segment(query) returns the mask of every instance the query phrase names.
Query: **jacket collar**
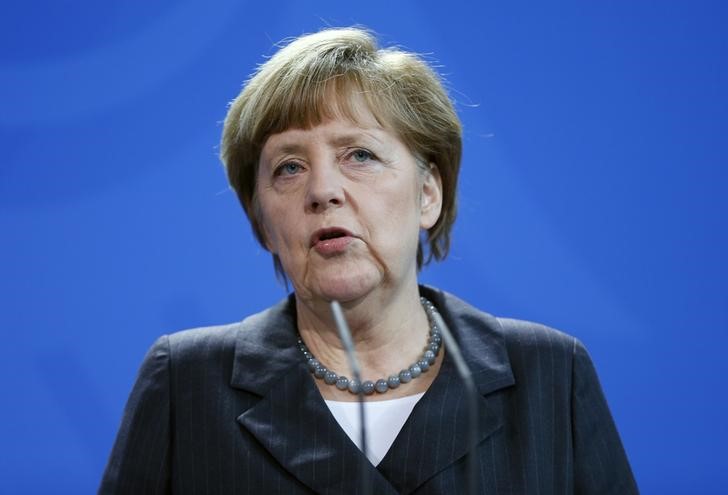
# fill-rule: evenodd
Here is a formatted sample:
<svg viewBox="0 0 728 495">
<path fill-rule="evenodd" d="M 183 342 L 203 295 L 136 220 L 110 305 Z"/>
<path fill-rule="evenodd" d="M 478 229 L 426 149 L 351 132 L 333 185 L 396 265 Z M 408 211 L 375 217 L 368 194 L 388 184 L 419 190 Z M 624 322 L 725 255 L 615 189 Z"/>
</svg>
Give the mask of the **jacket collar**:
<svg viewBox="0 0 728 495">
<path fill-rule="evenodd" d="M 503 329 L 497 318 L 479 310 L 458 298 L 446 292 L 427 286 L 420 286 L 420 293 L 435 305 L 460 347 L 464 359 L 467 363 L 479 392 L 483 395 L 515 383 L 507 351 Z"/>
<path fill-rule="evenodd" d="M 296 344 L 297 340 L 295 297 L 292 293 L 289 297 L 264 311 L 246 318 L 239 326 L 236 338 L 233 368 L 231 380 L 231 387 L 248 391 L 261 396 L 265 395 L 286 372 L 302 361 L 302 356 Z"/>
<path fill-rule="evenodd" d="M 297 340 L 295 296 L 291 294 L 285 299 L 268 309 L 245 319 L 240 325 L 237 336 L 231 383 L 233 387 L 263 396 L 285 372 L 303 360 L 296 344 Z M 499 321 L 495 317 L 480 311 L 451 294 L 422 284 L 419 292 L 435 305 L 461 347 L 463 356 L 470 368 L 477 387 L 481 394 L 485 395 L 492 391 L 514 383 L 502 328 Z"/>
<path fill-rule="evenodd" d="M 447 352 L 438 376 L 416 407 L 387 454 L 376 469 L 372 466 L 338 426 L 308 373 L 297 346 L 295 299 L 293 294 L 279 304 L 242 322 L 237 335 L 231 386 L 262 396 L 261 400 L 238 417 L 238 422 L 256 437 L 283 467 L 316 492 L 355 492 L 360 465 L 366 462 L 374 493 L 408 493 L 467 454 L 468 437 L 466 403 L 462 386 Z M 459 344 L 481 396 L 479 400 L 479 440 L 485 440 L 501 427 L 502 419 L 496 391 L 514 384 L 502 329 L 497 319 L 440 290 L 421 285 L 420 292 L 436 306 Z M 335 468 L 343 475 L 329 480 L 315 475 Z M 316 443 L 303 431 L 318 431 Z M 443 448 L 430 449 L 432 440 Z"/>
<path fill-rule="evenodd" d="M 238 417 L 237 421 L 259 440 L 261 445 L 289 472 L 317 493 L 357 493 L 362 465 L 366 469 L 373 493 L 395 494 L 393 487 L 369 462 L 338 425 L 309 375 L 297 344 L 295 299 L 293 295 L 265 311 L 244 320 L 238 331 L 231 384 L 235 388 L 242 389 L 262 396 L 261 400 Z M 335 471 L 336 476 L 323 475 Z"/>
<path fill-rule="evenodd" d="M 413 411 L 385 457 L 377 468 L 399 493 L 411 493 L 437 473 L 463 458 L 468 453 L 469 439 L 472 435 L 477 435 L 476 444 L 485 441 L 501 428 L 503 422 L 500 398 L 494 393 L 515 383 L 508 357 L 502 328 L 497 319 L 474 308 L 456 297 L 433 288 L 422 286 L 419 291 L 437 307 L 449 329 L 460 346 L 462 355 L 470 370 L 477 388 L 481 395 L 477 400 L 477 432 L 470 429 L 465 389 L 450 356 L 446 351 L 438 376 Z M 493 456 L 492 450 L 483 448 L 478 453 L 482 456 Z"/>
</svg>

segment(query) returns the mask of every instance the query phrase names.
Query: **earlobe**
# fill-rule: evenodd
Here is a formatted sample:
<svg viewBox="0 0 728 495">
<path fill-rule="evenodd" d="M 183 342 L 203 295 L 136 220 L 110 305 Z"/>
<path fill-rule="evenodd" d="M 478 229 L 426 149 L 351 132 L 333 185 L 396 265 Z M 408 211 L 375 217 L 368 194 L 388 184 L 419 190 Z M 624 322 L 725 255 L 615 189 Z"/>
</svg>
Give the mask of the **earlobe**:
<svg viewBox="0 0 728 495">
<path fill-rule="evenodd" d="M 442 182 L 438 167 L 433 163 L 429 163 L 429 170 L 425 172 L 420 193 L 421 211 L 420 226 L 424 229 L 428 229 L 435 225 L 440 215 L 442 206 Z"/>
</svg>

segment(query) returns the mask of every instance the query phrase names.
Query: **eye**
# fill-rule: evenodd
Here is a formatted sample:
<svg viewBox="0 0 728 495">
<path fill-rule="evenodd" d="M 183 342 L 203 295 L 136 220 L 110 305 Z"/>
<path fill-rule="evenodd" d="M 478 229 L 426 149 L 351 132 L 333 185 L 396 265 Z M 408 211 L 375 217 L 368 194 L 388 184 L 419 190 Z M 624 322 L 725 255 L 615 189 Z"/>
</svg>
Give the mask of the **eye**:
<svg viewBox="0 0 728 495">
<path fill-rule="evenodd" d="M 298 173 L 302 170 L 302 166 L 295 162 L 285 162 L 275 169 L 274 176 L 289 175 L 294 175 Z"/>
<path fill-rule="evenodd" d="M 351 152 L 350 157 L 357 162 L 363 163 L 369 160 L 374 159 L 374 155 L 369 151 L 365 149 L 356 149 Z"/>
</svg>

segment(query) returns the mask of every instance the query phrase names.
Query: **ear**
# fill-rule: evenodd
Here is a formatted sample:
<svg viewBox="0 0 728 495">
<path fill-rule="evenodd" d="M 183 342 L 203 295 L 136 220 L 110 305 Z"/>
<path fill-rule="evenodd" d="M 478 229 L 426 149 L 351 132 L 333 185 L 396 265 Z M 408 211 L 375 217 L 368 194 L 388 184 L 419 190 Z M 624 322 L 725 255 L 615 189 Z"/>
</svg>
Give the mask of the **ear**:
<svg viewBox="0 0 728 495">
<path fill-rule="evenodd" d="M 442 182 L 438 167 L 432 161 L 429 165 L 429 170 L 424 173 L 420 194 L 420 206 L 421 210 L 420 227 L 426 230 L 435 225 L 440 215 L 442 207 Z"/>
</svg>

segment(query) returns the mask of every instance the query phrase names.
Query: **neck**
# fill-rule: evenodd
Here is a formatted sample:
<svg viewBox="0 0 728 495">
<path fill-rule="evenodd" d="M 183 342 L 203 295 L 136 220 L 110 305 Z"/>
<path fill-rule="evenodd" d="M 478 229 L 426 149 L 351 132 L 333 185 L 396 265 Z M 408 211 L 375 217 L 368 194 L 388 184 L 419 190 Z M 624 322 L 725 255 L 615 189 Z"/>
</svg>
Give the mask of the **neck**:
<svg viewBox="0 0 728 495">
<path fill-rule="evenodd" d="M 363 380 L 375 380 L 397 372 L 411 364 L 420 355 L 428 337 L 428 320 L 419 300 L 419 292 L 416 282 L 384 297 L 379 294 L 371 293 L 360 299 L 342 305 L 353 338 L 357 356 L 361 366 Z M 348 361 L 327 301 L 313 303 L 297 299 L 297 320 L 300 336 L 313 355 L 327 367 L 339 374 L 350 376 Z M 347 391 L 337 395 L 335 387 L 319 388 L 327 397 L 338 396 L 351 400 Z M 414 387 L 399 387 L 397 396 L 422 392 Z M 392 398 L 394 394 L 387 394 L 387 398 Z"/>
</svg>

